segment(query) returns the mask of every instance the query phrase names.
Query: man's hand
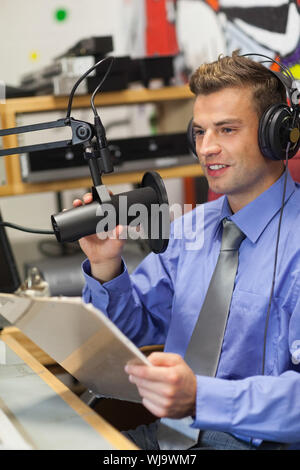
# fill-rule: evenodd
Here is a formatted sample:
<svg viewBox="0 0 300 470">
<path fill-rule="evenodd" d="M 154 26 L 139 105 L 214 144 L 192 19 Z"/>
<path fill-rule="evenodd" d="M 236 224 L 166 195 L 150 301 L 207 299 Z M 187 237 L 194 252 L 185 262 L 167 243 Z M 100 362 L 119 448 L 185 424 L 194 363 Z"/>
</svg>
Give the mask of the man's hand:
<svg viewBox="0 0 300 470">
<path fill-rule="evenodd" d="M 122 233 L 125 233 L 125 227 L 119 225 L 111 232 L 107 232 L 104 239 L 99 238 L 96 234 L 87 236 L 80 239 L 79 243 L 83 251 L 90 260 L 91 270 L 92 276 L 102 282 L 107 282 L 120 274 L 121 270 L 121 256 L 126 236 L 122 238 Z M 93 200 L 91 193 L 86 193 L 83 197 L 83 201 L 77 199 L 73 201 L 73 206 L 78 207 L 82 205 L 91 203 Z"/>
<path fill-rule="evenodd" d="M 196 378 L 193 372 L 185 362 L 178 354 L 154 352 L 148 358 L 153 366 L 135 365 L 128 365 L 124 368 L 129 375 L 129 380 L 137 385 L 138 390 L 143 400 L 143 405 L 153 414 L 158 417 L 180 418 L 195 414 L 196 386 Z"/>
</svg>

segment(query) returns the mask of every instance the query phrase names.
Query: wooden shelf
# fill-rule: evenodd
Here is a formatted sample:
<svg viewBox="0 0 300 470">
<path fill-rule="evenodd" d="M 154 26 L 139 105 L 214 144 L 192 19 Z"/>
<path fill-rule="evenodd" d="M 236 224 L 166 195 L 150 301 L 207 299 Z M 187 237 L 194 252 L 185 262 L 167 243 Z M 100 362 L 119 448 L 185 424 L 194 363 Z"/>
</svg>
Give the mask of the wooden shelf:
<svg viewBox="0 0 300 470">
<path fill-rule="evenodd" d="M 185 86 L 167 87 L 156 89 L 128 89 L 123 91 L 102 93 L 95 97 L 95 105 L 99 107 L 104 106 L 125 105 L 147 103 L 159 103 L 176 102 L 182 100 L 190 100 L 194 97 L 186 84 Z M 72 179 L 41 183 L 26 183 L 22 181 L 19 155 L 5 156 L 6 185 L 0 186 L 0 196 L 7 196 L 70 189 L 91 186 L 91 178 Z M 59 110 L 66 110 L 68 105 L 68 97 L 40 96 L 15 99 L 8 99 L 4 104 L 0 104 L 0 112 L 1 124 L 3 129 L 16 127 L 17 114 Z M 189 165 L 155 170 L 164 178 L 175 178 L 202 175 L 200 165 Z M 144 172 L 114 173 L 103 178 L 104 184 L 136 183 L 141 181 Z M 85 108 L 90 107 L 90 95 L 74 97 L 72 109 Z M 18 139 L 17 135 L 3 136 L 3 148 L 18 147 Z"/>
<path fill-rule="evenodd" d="M 95 101 L 95 106 L 104 106 L 125 105 L 154 102 L 160 102 L 190 99 L 194 96 L 187 86 L 177 86 L 173 87 L 165 87 L 157 89 L 148 89 L 144 88 L 138 89 L 127 89 L 122 91 L 112 92 L 105 92 L 96 96 Z M 13 99 L 8 99 L 5 104 L 0 104 L 0 113 L 24 113 L 67 109 L 68 101 L 68 97 L 41 96 L 31 97 Z M 73 100 L 72 109 L 90 107 L 90 95 L 82 95 L 80 96 L 75 96 Z"/>
<path fill-rule="evenodd" d="M 91 178 L 82 178 L 80 179 L 71 179 L 59 181 L 36 183 L 14 183 L 13 185 L 0 187 L 0 196 L 6 196 L 26 194 L 31 194 L 43 192 L 47 192 L 81 188 L 89 188 L 92 184 Z M 196 164 L 194 165 L 188 165 L 159 169 L 152 169 L 159 173 L 163 179 L 173 178 L 194 177 L 204 175 L 200 166 Z M 146 171 L 139 171 L 141 172 L 115 173 L 105 176 L 102 178 L 104 185 L 110 185 L 128 183 L 140 183 L 145 172 Z"/>
</svg>

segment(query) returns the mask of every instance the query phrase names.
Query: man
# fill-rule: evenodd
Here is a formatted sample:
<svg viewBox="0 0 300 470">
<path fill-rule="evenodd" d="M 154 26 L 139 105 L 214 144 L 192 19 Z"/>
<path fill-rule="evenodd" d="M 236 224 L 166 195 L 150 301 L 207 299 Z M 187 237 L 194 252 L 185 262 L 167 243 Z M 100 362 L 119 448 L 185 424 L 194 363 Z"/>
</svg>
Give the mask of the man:
<svg viewBox="0 0 300 470">
<path fill-rule="evenodd" d="M 202 65 L 191 78 L 190 86 L 195 95 L 193 123 L 197 155 L 211 189 L 226 195 L 204 206 L 204 227 L 197 227 L 197 213 L 203 210 L 203 205 L 184 216 L 185 226 L 190 228 L 181 239 L 173 235 L 183 221 L 179 218 L 174 222 L 168 248 L 162 255 L 149 254 L 130 278 L 121 257 L 124 240 L 118 239 L 124 227 L 116 226 L 113 239 L 99 240 L 96 235 L 81 239 L 81 247 L 89 259 L 83 265 L 86 281 L 83 297 L 107 314 L 137 346 L 149 344 L 165 344 L 164 352 L 150 355 L 151 366 L 126 366 L 130 381 L 137 386 L 145 407 L 159 418 L 179 419 L 193 416 L 192 428 L 201 430 L 196 448 L 231 448 L 235 449 L 262 448 L 268 440 L 270 448 L 280 448 L 280 443 L 300 443 L 300 409 L 298 403 L 300 388 L 299 362 L 295 355 L 300 339 L 300 255 L 298 236 L 300 225 L 300 190 L 287 174 L 286 202 L 283 214 L 275 286 L 266 335 L 266 318 L 272 282 L 276 241 L 285 174 L 283 161 L 271 161 L 263 156 L 258 145 L 259 120 L 267 106 L 285 101 L 285 91 L 277 79 L 261 65 L 233 52 L 232 57 L 219 58 L 215 63 Z M 216 265 L 220 250 L 224 219 L 231 220 L 244 235 L 239 251 L 239 263 L 221 352 L 215 377 L 195 374 L 184 358 Z M 158 423 L 128 433 L 141 449 L 158 449 L 157 434 Z M 204 244 L 197 250 L 187 250 L 187 242 L 196 224 L 195 239 L 204 231 Z M 88 194 L 83 199 L 88 204 L 92 197 Z M 80 205 L 81 201 L 74 201 L 74 206 Z"/>
</svg>

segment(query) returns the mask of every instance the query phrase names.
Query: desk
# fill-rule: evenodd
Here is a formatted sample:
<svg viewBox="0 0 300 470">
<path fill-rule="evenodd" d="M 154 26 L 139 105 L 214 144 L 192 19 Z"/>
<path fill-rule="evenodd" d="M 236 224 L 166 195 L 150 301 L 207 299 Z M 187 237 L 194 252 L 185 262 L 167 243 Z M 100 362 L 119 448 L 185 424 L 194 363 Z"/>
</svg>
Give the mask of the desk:
<svg viewBox="0 0 300 470">
<path fill-rule="evenodd" d="M 4 331 L 0 338 L 0 408 L 2 415 L 8 417 L 17 432 L 29 448 L 41 450 L 117 450 L 138 450 L 135 446 L 122 435 L 86 405 L 61 382 L 55 377 L 42 365 L 8 333 Z"/>
</svg>

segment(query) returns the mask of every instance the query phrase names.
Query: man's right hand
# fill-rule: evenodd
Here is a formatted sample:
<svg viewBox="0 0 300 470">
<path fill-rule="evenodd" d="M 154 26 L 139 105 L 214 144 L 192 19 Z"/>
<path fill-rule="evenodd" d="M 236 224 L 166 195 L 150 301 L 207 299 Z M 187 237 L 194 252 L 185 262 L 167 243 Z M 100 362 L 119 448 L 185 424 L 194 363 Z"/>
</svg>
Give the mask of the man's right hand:
<svg viewBox="0 0 300 470">
<path fill-rule="evenodd" d="M 89 259 L 91 267 L 91 275 L 102 283 L 110 280 L 117 276 L 121 273 L 121 258 L 123 247 L 125 243 L 125 239 L 119 239 L 126 228 L 118 224 L 113 231 L 106 234 L 107 236 L 103 239 L 99 238 L 96 234 L 87 236 L 79 240 L 81 248 Z M 77 207 L 83 204 L 88 204 L 92 202 L 92 193 L 86 193 L 83 197 L 83 202 L 79 199 L 75 199 L 72 206 Z"/>
</svg>

